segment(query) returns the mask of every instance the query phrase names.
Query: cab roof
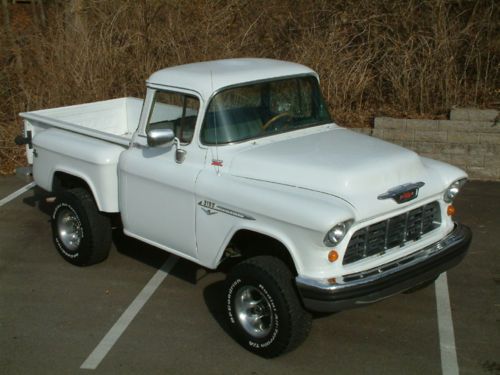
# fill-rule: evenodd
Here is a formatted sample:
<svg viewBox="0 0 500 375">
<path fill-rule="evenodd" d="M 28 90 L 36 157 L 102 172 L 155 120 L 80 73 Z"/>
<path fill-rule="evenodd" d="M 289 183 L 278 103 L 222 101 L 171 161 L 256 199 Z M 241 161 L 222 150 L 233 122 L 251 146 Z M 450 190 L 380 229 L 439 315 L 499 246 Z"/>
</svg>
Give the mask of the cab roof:
<svg viewBox="0 0 500 375">
<path fill-rule="evenodd" d="M 317 73 L 311 69 L 303 65 L 295 63 L 271 59 L 257 58 L 236 58 L 234 59 L 229 59 L 201 62 L 171 67 L 160 70 L 152 74 L 147 81 L 148 85 L 154 85 L 174 87 L 192 90 L 198 92 L 204 99 L 208 99 L 213 93 L 225 87 L 256 81 L 296 75 L 304 75 L 308 74 L 317 77 Z"/>
</svg>

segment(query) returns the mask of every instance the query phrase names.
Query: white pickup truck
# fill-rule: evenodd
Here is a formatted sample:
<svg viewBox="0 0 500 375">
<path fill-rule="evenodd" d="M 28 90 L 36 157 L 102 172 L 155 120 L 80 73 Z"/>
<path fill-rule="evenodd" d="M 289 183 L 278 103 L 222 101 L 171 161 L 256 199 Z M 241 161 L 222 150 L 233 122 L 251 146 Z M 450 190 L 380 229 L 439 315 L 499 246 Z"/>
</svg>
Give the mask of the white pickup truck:
<svg viewBox="0 0 500 375">
<path fill-rule="evenodd" d="M 69 262 L 83 267 L 106 259 L 111 245 L 111 217 L 119 215 L 125 234 L 214 270 L 231 258 L 226 290 L 227 318 L 237 340 L 250 351 L 269 358 L 294 349 L 307 337 L 311 322 L 311 312 L 331 312 L 360 306 L 432 283 L 438 275 L 462 261 L 472 239 L 469 228 L 453 221 L 453 201 L 467 177 L 461 169 L 420 156 L 402 147 L 345 129 L 333 123 L 323 100 L 316 72 L 302 65 L 275 60 L 247 58 L 204 62 L 167 68 L 154 73 L 147 82 L 145 99 L 125 98 L 23 113 L 26 133 L 17 142 L 26 144 L 35 182 L 56 197 L 52 219 L 53 238 L 58 252 Z"/>
</svg>

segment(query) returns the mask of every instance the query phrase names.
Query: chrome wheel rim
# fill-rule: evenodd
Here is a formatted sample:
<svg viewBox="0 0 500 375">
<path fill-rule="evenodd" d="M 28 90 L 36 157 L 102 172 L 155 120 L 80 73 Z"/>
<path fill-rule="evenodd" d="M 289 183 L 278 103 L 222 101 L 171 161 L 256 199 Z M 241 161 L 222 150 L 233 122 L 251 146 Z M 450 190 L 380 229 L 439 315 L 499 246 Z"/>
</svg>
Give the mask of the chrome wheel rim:
<svg viewBox="0 0 500 375">
<path fill-rule="evenodd" d="M 242 328 L 250 335 L 256 338 L 262 338 L 269 334 L 273 326 L 274 318 L 270 302 L 263 292 L 252 286 L 244 286 L 237 291 L 234 305 L 236 315 Z"/>
<path fill-rule="evenodd" d="M 56 224 L 59 238 L 66 249 L 71 252 L 75 252 L 80 245 L 81 241 L 83 237 L 83 232 L 82 227 L 80 221 L 75 213 L 71 210 L 67 208 L 61 208 L 57 216 Z"/>
</svg>

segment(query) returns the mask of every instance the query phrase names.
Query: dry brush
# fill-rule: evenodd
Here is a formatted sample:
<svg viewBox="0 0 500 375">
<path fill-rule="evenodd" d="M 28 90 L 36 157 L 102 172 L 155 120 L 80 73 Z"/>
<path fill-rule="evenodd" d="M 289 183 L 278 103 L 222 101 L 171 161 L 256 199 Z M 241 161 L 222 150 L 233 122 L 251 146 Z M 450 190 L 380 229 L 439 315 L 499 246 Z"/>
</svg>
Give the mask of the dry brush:
<svg viewBox="0 0 500 375">
<path fill-rule="evenodd" d="M 340 123 L 351 127 L 369 126 L 374 115 L 421 116 L 441 116 L 453 105 L 499 106 L 499 87 L 500 13 L 497 1 L 435 0 L 346 0 L 342 1 L 312 0 L 253 1 L 235 0 L 216 1 L 206 0 L 175 1 L 145 0 L 74 0 L 37 2 L 41 6 L 11 5 L 3 8 L 4 29 L 0 41 L 0 173 L 11 173 L 15 167 L 24 163 L 22 148 L 13 146 L 12 139 L 22 129 L 17 112 L 130 95 L 143 96 L 144 80 L 154 71 L 163 67 L 204 60 L 248 56 L 276 58 L 298 62 L 310 66 L 319 72 L 324 93 L 333 116 Z M 18 21 L 23 13 L 29 22 Z"/>
</svg>

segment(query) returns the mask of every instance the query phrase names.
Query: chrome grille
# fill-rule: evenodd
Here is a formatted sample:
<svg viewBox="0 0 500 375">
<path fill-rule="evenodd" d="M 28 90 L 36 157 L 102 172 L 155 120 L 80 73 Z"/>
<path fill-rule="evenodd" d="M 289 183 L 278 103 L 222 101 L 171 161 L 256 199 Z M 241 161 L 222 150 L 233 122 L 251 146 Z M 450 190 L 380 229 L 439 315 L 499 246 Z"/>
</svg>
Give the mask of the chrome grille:
<svg viewBox="0 0 500 375">
<path fill-rule="evenodd" d="M 441 222 L 441 217 L 439 203 L 436 201 L 414 209 L 383 221 L 372 224 L 364 228 L 357 230 L 353 235 L 347 247 L 343 261 L 343 265 L 355 262 L 370 256 L 382 253 L 389 249 L 402 246 L 411 241 L 416 241 L 423 235 L 433 230 L 439 226 Z"/>
</svg>

